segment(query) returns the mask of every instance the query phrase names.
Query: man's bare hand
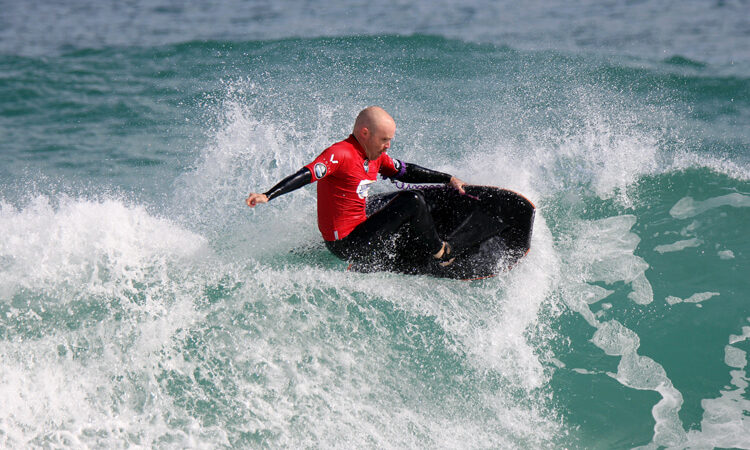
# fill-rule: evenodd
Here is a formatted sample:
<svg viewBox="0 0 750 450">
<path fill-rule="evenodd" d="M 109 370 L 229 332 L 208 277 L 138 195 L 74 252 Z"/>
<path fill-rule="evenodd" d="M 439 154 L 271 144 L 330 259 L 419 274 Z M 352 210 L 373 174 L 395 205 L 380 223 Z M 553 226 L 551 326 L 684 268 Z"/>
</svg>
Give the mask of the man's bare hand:
<svg viewBox="0 0 750 450">
<path fill-rule="evenodd" d="M 246 204 L 250 207 L 254 207 L 259 204 L 268 202 L 268 197 L 264 194 L 251 193 L 246 200 Z"/>
<path fill-rule="evenodd" d="M 453 187 L 458 190 L 460 194 L 465 194 L 464 185 L 465 187 L 466 183 L 459 179 L 455 177 L 451 177 L 449 184 Z"/>
</svg>

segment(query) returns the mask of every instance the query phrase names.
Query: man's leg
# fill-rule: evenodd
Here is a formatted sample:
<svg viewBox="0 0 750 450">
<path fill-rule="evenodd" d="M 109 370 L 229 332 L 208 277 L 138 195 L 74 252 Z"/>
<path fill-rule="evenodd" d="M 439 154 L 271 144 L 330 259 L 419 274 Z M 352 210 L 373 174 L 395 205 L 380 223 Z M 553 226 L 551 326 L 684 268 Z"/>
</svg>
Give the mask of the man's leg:
<svg viewBox="0 0 750 450">
<path fill-rule="evenodd" d="M 428 257 L 439 252 L 443 247 L 443 242 L 436 231 L 433 220 L 423 196 L 419 191 L 408 190 L 397 193 L 391 201 L 369 217 L 342 240 L 325 243 L 336 256 L 346 260 L 369 259 L 375 254 L 383 251 L 388 243 L 403 226 L 409 224 L 411 240 L 408 245 L 412 246 L 411 251 Z"/>
</svg>

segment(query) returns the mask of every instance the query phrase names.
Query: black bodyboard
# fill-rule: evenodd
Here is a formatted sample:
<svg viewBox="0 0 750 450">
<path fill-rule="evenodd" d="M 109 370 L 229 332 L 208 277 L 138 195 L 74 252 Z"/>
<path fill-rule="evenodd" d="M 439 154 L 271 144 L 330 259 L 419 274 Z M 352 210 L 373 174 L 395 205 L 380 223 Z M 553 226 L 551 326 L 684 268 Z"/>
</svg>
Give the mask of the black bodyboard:
<svg viewBox="0 0 750 450">
<path fill-rule="evenodd" d="M 353 262 L 350 266 L 350 270 L 362 272 L 387 271 L 410 274 L 419 274 L 458 279 L 475 279 L 493 276 L 500 271 L 511 267 L 529 251 L 535 211 L 535 207 L 528 199 L 512 191 L 490 186 L 466 186 L 464 195 L 449 186 L 436 186 L 413 189 L 422 193 L 429 208 L 439 234 L 442 238 L 451 242 L 456 261 L 446 267 L 442 267 L 423 255 L 415 255 L 410 249 L 410 231 L 407 227 L 396 235 L 387 253 L 377 256 L 375 260 Z M 367 202 L 367 216 L 384 206 L 397 192 L 372 195 Z"/>
</svg>

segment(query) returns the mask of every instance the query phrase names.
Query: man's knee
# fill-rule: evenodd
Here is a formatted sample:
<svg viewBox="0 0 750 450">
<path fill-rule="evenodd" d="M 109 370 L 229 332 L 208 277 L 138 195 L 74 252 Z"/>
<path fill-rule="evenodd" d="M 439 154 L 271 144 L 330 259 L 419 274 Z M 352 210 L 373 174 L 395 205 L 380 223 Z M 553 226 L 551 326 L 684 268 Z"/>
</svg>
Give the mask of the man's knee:
<svg viewBox="0 0 750 450">
<path fill-rule="evenodd" d="M 422 193 L 418 191 L 412 190 L 407 190 L 409 191 L 404 191 L 399 194 L 399 198 L 400 202 L 407 204 L 411 207 L 416 208 L 426 208 L 426 202 L 424 197 Z"/>
</svg>

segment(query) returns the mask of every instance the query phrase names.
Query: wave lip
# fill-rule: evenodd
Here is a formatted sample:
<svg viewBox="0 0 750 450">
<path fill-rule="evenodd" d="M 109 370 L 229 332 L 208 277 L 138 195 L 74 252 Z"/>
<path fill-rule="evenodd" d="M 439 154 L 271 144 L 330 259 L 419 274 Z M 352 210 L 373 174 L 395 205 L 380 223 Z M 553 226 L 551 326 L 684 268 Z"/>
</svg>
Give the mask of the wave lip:
<svg viewBox="0 0 750 450">
<path fill-rule="evenodd" d="M 205 248 L 206 242 L 202 237 L 178 227 L 167 220 L 151 216 L 142 206 L 128 206 L 119 200 L 109 199 L 98 201 L 68 198 L 61 199 L 58 207 L 53 206 L 48 197 L 38 196 L 20 210 L 6 203 L 0 203 L 0 227 L 4 231 L 0 237 L 0 263 L 4 269 L 0 273 L 0 298 L 10 300 L 21 288 L 35 292 L 49 290 L 60 293 L 60 289 L 73 295 L 90 294 L 110 294 L 132 286 L 136 282 L 155 277 L 164 278 L 171 262 L 191 257 Z"/>
</svg>

